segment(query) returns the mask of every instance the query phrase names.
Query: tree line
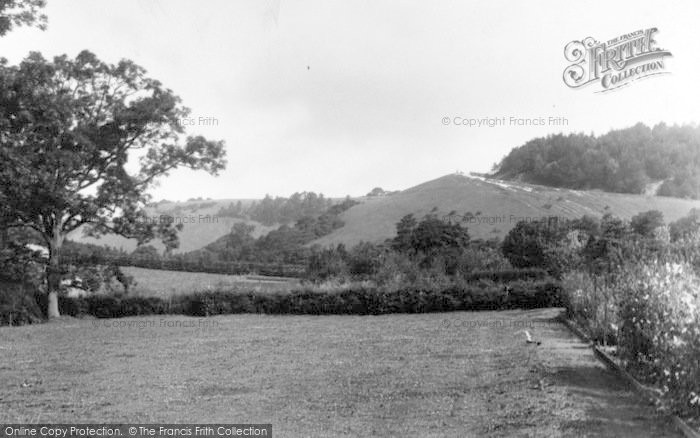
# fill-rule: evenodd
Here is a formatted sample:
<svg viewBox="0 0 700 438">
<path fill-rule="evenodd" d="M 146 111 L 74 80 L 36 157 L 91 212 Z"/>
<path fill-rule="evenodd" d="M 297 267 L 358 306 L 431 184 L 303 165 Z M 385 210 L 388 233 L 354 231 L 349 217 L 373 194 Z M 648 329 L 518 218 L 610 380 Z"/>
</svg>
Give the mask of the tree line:
<svg viewBox="0 0 700 438">
<path fill-rule="evenodd" d="M 333 200 L 325 197 L 322 193 L 308 192 L 296 192 L 289 197 L 273 197 L 268 194 L 261 201 L 254 201 L 245 207 L 240 200 L 218 210 L 217 216 L 250 219 L 268 226 L 279 224 L 288 225 L 306 217 L 314 217 L 322 214 L 334 204 Z"/>
<path fill-rule="evenodd" d="M 629 128 L 614 130 L 599 136 L 581 133 L 565 135 L 559 134 L 536 138 L 513 150 L 494 167 L 495 177 L 573 189 L 597 189 L 613 192 L 638 194 L 645 193 L 652 183 L 659 184 L 654 194 L 665 196 L 698 199 L 700 195 L 700 126 L 693 125 L 671 126 L 661 123 L 650 128 L 641 123 Z"/>
</svg>

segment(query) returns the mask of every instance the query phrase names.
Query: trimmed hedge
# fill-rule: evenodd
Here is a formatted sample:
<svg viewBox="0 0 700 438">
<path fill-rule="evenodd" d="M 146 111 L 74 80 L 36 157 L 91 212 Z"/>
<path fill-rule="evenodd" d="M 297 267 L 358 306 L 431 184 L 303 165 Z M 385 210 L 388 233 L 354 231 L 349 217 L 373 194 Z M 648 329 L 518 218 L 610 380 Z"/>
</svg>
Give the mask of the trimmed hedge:
<svg viewBox="0 0 700 438">
<path fill-rule="evenodd" d="M 59 302 L 61 313 L 72 316 L 91 315 L 100 318 L 112 318 L 142 315 L 165 314 L 182 314 L 194 316 L 202 316 L 246 313 L 331 315 L 335 314 L 372 315 L 399 313 L 416 313 L 485 310 L 499 310 L 521 308 L 526 309 L 561 306 L 561 289 L 559 283 L 547 280 L 534 282 L 512 282 L 507 285 L 491 284 L 456 286 L 440 290 L 429 290 L 411 287 L 389 292 L 375 287 L 360 287 L 339 291 L 295 290 L 289 293 L 272 292 L 264 293 L 252 292 L 244 293 L 226 290 L 197 293 L 174 297 L 169 301 L 159 298 L 95 296 L 83 298 L 61 298 Z"/>
<path fill-rule="evenodd" d="M 90 315 L 100 318 L 116 318 L 130 316 L 148 315 L 165 314 L 170 312 L 172 306 L 166 301 L 160 298 L 154 297 L 127 297 L 121 298 L 112 296 L 100 295 L 94 295 L 89 297 L 77 298 L 59 297 L 59 310 L 62 315 L 77 316 Z"/>
<path fill-rule="evenodd" d="M 524 269 L 499 270 L 483 271 L 477 271 L 470 273 L 464 277 L 466 281 L 489 280 L 496 282 L 508 282 L 526 280 L 543 280 L 549 277 L 549 275 L 546 270 L 535 268 L 528 268 Z"/>
</svg>

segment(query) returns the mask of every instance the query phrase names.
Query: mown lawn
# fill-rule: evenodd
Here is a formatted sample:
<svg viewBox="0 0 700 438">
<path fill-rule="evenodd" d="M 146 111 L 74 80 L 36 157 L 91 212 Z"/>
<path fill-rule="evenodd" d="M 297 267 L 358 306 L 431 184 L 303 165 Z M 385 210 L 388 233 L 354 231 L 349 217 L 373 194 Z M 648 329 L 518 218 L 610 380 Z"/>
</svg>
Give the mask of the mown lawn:
<svg viewBox="0 0 700 438">
<path fill-rule="evenodd" d="M 134 267 L 120 267 L 124 273 L 133 277 L 137 284 L 133 288 L 134 293 L 143 296 L 156 296 L 164 298 L 175 295 L 188 294 L 197 291 L 203 291 L 217 288 L 236 289 L 243 291 L 289 291 L 299 283 L 297 279 L 287 279 L 274 277 L 268 278 L 260 276 L 232 275 L 187 272 L 149 269 Z"/>
<path fill-rule="evenodd" d="M 566 436 L 653 437 L 676 436 L 673 428 L 596 360 L 588 348 L 552 319 L 558 314 L 557 308 L 535 311 L 473 312 L 371 316 L 290 316 L 242 315 L 201 318 L 178 316 L 91 320 L 64 319 L 44 325 L 0 328 L 0 422 L 99 422 L 184 423 L 190 422 L 271 423 L 277 437 L 411 436 L 429 437 Z M 522 330 L 527 328 L 542 345 L 527 344 Z"/>
</svg>

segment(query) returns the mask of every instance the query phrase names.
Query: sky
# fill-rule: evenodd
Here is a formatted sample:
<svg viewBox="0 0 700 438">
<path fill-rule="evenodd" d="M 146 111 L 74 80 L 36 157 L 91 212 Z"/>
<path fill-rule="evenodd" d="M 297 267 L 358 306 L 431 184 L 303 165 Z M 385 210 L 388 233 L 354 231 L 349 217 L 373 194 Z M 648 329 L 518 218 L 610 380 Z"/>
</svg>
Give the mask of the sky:
<svg viewBox="0 0 700 438">
<path fill-rule="evenodd" d="M 227 142 L 228 166 L 218 177 L 183 169 L 174 172 L 151 191 L 155 199 L 184 200 L 197 197 L 218 199 L 287 196 L 297 191 L 315 191 L 334 197 L 363 195 L 378 186 L 390 191 L 404 189 L 456 171 L 486 172 L 512 149 L 533 138 L 563 132 L 601 133 L 642 123 L 697 123 L 700 119 L 700 26 L 700 1 L 614 1 L 439 1 L 329 0 L 307 1 L 269 0 L 47 0 L 48 29 L 20 28 L 0 39 L 0 54 L 16 64 L 31 51 L 41 51 L 46 57 L 89 50 L 108 63 L 131 58 L 178 95 L 192 111 L 187 133 Z M 656 44 L 673 55 L 664 59 L 667 74 L 646 78 L 609 93 L 595 93 L 600 87 L 567 88 L 561 77 L 569 63 L 563 55 L 566 44 L 589 36 L 601 41 L 650 27 L 657 27 Z M 456 125 L 455 120 L 505 117 L 507 123 L 493 127 Z M 543 126 L 510 125 L 510 119 L 545 119 Z M 549 117 L 566 119 L 566 124 L 549 124 Z"/>
</svg>

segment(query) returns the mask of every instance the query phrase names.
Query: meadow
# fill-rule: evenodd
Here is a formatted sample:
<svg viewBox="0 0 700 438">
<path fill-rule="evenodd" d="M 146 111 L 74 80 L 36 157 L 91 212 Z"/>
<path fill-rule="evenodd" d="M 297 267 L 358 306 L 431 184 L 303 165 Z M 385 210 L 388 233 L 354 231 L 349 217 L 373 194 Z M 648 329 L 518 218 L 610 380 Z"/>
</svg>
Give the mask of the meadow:
<svg viewBox="0 0 700 438">
<path fill-rule="evenodd" d="M 241 315 L 194 318 L 179 315 L 107 319 L 77 319 L 66 317 L 42 325 L 0 328 L 0 423 L 27 422 L 136 422 L 147 423 L 230 422 L 272 423 L 274 435 L 288 437 L 316 436 L 333 437 L 358 436 L 484 437 L 527 436 L 550 437 L 667 437 L 676 436 L 673 427 L 593 357 L 591 350 L 555 320 L 561 309 L 544 309 L 531 311 L 467 312 L 372 316 L 297 316 Z M 526 343 L 523 330 L 528 329 L 541 346 Z"/>
<path fill-rule="evenodd" d="M 136 282 L 132 294 L 142 296 L 153 296 L 163 298 L 195 292 L 216 289 L 236 290 L 262 292 L 286 292 L 299 285 L 299 280 L 295 279 L 278 277 L 267 277 L 251 275 L 231 275 L 161 270 L 132 267 L 122 267 L 121 269 L 125 274 L 133 277 Z"/>
</svg>

